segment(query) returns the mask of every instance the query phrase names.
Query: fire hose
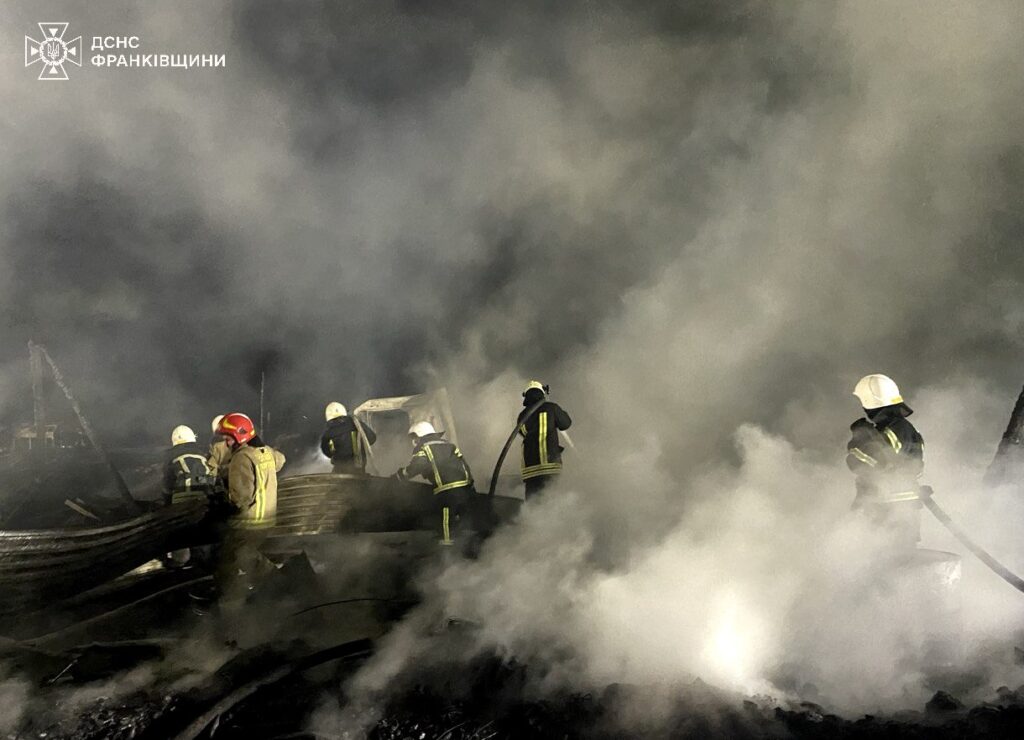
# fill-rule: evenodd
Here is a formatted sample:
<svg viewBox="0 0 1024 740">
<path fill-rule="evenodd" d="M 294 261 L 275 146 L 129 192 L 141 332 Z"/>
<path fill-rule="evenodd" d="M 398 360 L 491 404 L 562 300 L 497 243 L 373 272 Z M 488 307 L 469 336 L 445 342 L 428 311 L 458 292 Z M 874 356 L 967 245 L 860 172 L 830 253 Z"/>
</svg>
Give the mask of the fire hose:
<svg viewBox="0 0 1024 740">
<path fill-rule="evenodd" d="M 1000 563 L 986 551 L 975 543 L 971 538 L 958 527 L 932 497 L 933 491 L 930 486 L 921 486 L 919 496 L 923 504 L 948 531 L 990 569 L 1011 585 L 1020 591 L 1024 593 L 1024 581 Z"/>
<path fill-rule="evenodd" d="M 498 458 L 493 471 L 488 492 L 489 497 L 494 497 L 500 471 L 504 461 L 518 432 L 520 425 L 530 418 L 541 406 L 549 401 L 545 396 L 529 407 L 526 412 L 521 421 L 517 422 L 505 443 Z"/>
</svg>

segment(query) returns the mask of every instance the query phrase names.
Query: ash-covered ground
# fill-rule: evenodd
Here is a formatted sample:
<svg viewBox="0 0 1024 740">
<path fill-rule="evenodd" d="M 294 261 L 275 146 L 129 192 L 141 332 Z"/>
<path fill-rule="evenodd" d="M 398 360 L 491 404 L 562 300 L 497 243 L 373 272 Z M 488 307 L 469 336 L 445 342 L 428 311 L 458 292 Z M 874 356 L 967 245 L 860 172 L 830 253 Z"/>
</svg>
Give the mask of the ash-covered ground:
<svg viewBox="0 0 1024 740">
<path fill-rule="evenodd" d="M 410 738 L 582 738 L 673 737 L 696 738 L 959 738 L 1018 737 L 1024 718 L 1024 688 L 1001 687 L 969 706 L 947 691 L 937 691 L 922 706 L 889 712 L 841 717 L 818 703 L 764 694 L 747 696 L 713 687 L 698 679 L 672 686 L 612 684 L 591 692 L 554 691 L 538 693 L 532 668 L 496 655 L 481 655 L 469 661 L 436 662 L 427 669 L 412 670 L 374 702 L 353 707 L 345 687 L 364 664 L 366 645 L 355 645 L 355 659 L 326 670 L 274 674 L 274 669 L 309 648 L 293 644 L 291 651 L 255 650 L 228 661 L 214 676 L 184 678 L 185 670 L 170 671 L 163 661 L 145 663 L 111 682 L 34 689 L 10 680 L 4 684 L 4 702 L 20 702 L 21 728 L 8 730 L 8 738 L 161 738 L 165 737 L 272 738 L 366 737 L 391 740 Z M 976 697 L 985 677 L 945 675 L 942 679 Z M 437 637 L 439 650 L 449 650 L 443 643 L 462 640 L 467 626 L 453 624 Z M 238 687 L 259 687 L 252 691 L 239 691 Z"/>
</svg>

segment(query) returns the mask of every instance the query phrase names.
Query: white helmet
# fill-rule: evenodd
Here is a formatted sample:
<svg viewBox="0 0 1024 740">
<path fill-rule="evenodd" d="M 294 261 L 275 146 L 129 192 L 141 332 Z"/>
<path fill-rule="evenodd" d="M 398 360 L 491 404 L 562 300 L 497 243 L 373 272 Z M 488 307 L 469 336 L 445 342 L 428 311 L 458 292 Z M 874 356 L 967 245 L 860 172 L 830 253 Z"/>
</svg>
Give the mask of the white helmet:
<svg viewBox="0 0 1024 740">
<path fill-rule="evenodd" d="M 886 375 L 878 374 L 872 374 L 864 377 L 857 383 L 853 393 L 860 401 L 863 409 L 870 410 L 903 403 L 903 399 L 895 382 Z"/>
<path fill-rule="evenodd" d="M 197 441 L 196 433 L 189 427 L 184 425 L 179 425 L 172 430 L 171 437 L 172 446 L 188 443 L 193 443 Z"/>
<path fill-rule="evenodd" d="M 325 417 L 327 421 L 333 420 L 333 419 L 348 415 L 346 407 L 342 404 L 338 402 L 331 402 L 326 406 L 325 413 Z"/>
<path fill-rule="evenodd" d="M 431 423 L 426 421 L 421 421 L 413 424 L 409 430 L 409 435 L 420 438 L 437 433 L 435 429 Z"/>
<path fill-rule="evenodd" d="M 220 423 L 224 417 L 223 413 L 214 417 L 211 424 L 211 432 L 215 434 L 217 433 Z"/>
</svg>

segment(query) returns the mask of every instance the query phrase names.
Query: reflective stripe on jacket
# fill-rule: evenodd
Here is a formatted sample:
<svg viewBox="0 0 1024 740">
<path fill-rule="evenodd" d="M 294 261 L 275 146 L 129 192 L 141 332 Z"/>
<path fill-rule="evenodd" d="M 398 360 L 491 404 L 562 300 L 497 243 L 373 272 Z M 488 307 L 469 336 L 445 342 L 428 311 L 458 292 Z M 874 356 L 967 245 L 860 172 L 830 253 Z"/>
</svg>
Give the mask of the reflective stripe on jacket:
<svg viewBox="0 0 1024 740">
<path fill-rule="evenodd" d="M 874 418 L 874 422 L 864 419 L 859 419 L 851 425 L 852 438 L 847 446 L 847 465 L 858 477 L 860 490 L 871 498 L 881 502 L 894 503 L 918 500 L 918 479 L 923 471 L 924 441 L 914 426 L 897 409 L 890 413 L 883 412 Z"/>
<path fill-rule="evenodd" d="M 431 435 L 418 442 L 409 465 L 398 471 L 397 476 L 404 481 L 421 475 L 432 483 L 434 494 L 461 488 L 473 487 L 472 473 L 461 452 L 456 446 L 442 439 L 438 436 Z"/>
<path fill-rule="evenodd" d="M 196 443 L 186 443 L 172 447 L 170 453 L 171 457 L 165 465 L 163 484 L 164 499 L 166 503 L 176 503 L 188 500 L 205 498 L 207 491 L 212 487 L 213 477 L 207 465 L 207 458 Z"/>
<path fill-rule="evenodd" d="M 365 467 L 365 450 L 354 420 L 349 416 L 342 416 L 328 422 L 325 430 L 321 438 L 321 451 L 335 463 L 341 463 L 353 461 L 361 468 Z M 369 426 L 362 424 L 363 430 L 370 445 L 376 443 L 376 434 Z"/>
<path fill-rule="evenodd" d="M 277 506 L 277 473 L 285 463 L 285 455 L 265 445 L 255 446 L 248 444 L 235 449 L 230 462 L 228 481 L 228 496 L 233 506 L 238 510 L 236 517 L 245 526 L 260 526 L 273 524 Z"/>
<path fill-rule="evenodd" d="M 520 412 L 518 433 L 523 437 L 521 463 L 521 475 L 523 480 L 541 476 L 559 474 L 562 469 L 561 453 L 563 449 L 559 443 L 558 430 L 568 430 L 572 422 L 568 414 L 559 406 L 552 402 L 545 402 L 529 419 L 525 418 L 526 411 Z"/>
</svg>

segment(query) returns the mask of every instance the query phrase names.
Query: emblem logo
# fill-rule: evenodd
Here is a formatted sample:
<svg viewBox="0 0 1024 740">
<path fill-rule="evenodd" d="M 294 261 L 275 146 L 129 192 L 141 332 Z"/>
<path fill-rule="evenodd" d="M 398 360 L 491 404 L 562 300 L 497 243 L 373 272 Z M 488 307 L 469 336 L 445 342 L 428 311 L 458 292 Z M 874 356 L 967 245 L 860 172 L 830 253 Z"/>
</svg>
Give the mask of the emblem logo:
<svg viewBox="0 0 1024 740">
<path fill-rule="evenodd" d="M 65 43 L 64 37 L 69 24 L 64 22 L 37 23 L 43 35 L 41 42 L 25 35 L 25 67 L 41 62 L 42 66 L 38 80 L 69 80 L 64 64 L 69 62 L 80 67 L 82 66 L 82 44 L 81 35 Z"/>
</svg>

